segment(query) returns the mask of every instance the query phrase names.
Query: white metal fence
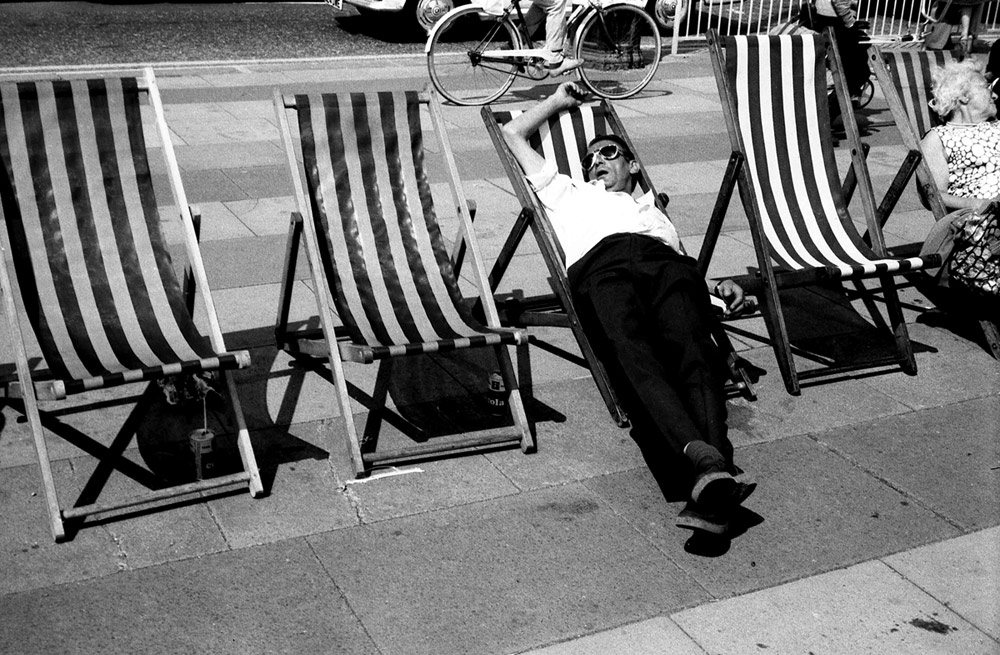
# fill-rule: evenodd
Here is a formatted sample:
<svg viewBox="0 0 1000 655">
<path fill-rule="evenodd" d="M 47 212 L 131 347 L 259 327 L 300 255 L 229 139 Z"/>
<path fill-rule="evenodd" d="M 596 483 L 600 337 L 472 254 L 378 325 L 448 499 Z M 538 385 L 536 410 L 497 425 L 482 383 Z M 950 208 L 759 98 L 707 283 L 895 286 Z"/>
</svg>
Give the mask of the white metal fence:
<svg viewBox="0 0 1000 655">
<path fill-rule="evenodd" d="M 702 39 L 709 28 L 715 28 L 724 34 L 742 34 L 765 33 L 797 16 L 801 5 L 809 4 L 808 0 L 680 0 L 673 38 L 673 49 L 675 53 L 679 42 Z M 870 23 L 869 33 L 874 41 L 919 39 L 933 0 L 860 0 L 858 11 L 859 18 Z M 978 32 L 980 38 L 990 39 L 1000 34 L 1000 0 L 994 0 L 984 5 Z"/>
</svg>

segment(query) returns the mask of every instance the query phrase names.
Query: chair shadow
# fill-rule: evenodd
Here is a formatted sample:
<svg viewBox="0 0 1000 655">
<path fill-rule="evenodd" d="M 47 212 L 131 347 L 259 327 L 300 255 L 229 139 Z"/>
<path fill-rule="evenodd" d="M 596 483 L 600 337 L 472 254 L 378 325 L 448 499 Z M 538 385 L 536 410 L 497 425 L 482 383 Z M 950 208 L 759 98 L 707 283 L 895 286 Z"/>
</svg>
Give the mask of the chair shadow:
<svg viewBox="0 0 1000 655">
<path fill-rule="evenodd" d="M 851 303 L 851 299 L 859 296 L 859 292 L 839 284 L 827 284 L 781 290 L 781 302 L 790 344 L 796 357 L 823 366 L 860 366 L 874 358 L 894 353 L 896 349 L 894 338 L 880 306 L 884 304 L 881 294 L 861 296 L 871 319 L 863 315 Z M 726 330 L 745 339 L 771 345 L 770 337 L 758 335 L 740 328 L 733 322 L 726 322 Z M 910 338 L 914 353 L 935 353 L 938 349 Z M 882 374 L 881 370 L 858 370 L 850 373 L 852 377 L 859 378 Z M 926 306 L 904 305 L 904 309 L 927 311 Z M 823 383 L 823 379 L 803 381 L 802 386 Z"/>
<path fill-rule="evenodd" d="M 394 449 L 467 433 L 512 426 L 513 418 L 505 408 L 499 411 L 490 403 L 488 390 L 490 373 L 499 369 L 493 348 L 472 348 L 423 356 L 393 358 L 369 365 L 376 372 L 380 366 L 388 366 L 387 370 L 376 374 L 374 389 L 366 390 L 352 380 L 352 372 L 367 365 L 350 364 L 345 367 L 348 393 L 354 403 L 361 406 L 361 412 L 355 405 L 355 419 L 363 452 L 374 452 L 381 441 Z M 306 374 L 317 374 L 330 384 L 330 399 L 335 403 L 332 373 L 326 362 L 305 355 L 291 358 L 289 372 L 290 380 L 276 421 L 289 424 Z M 531 375 L 530 349 L 521 346 L 513 359 L 517 370 L 520 392 L 533 436 L 536 423 L 549 421 L 560 422 L 567 420 L 564 415 L 533 397 Z M 289 325 L 290 331 L 315 327 L 314 320 Z M 443 459 L 451 455 L 437 453 L 428 458 Z"/>
<path fill-rule="evenodd" d="M 193 430 L 206 427 L 215 433 L 211 454 L 206 456 L 204 478 L 220 477 L 240 472 L 243 468 L 237 444 L 236 423 L 222 381 L 215 384 L 216 391 L 208 395 L 204 406 L 182 407 L 169 404 L 155 380 L 137 394 L 128 394 L 65 407 L 40 408 L 41 424 L 46 431 L 72 445 L 96 460 L 96 465 L 72 505 L 76 507 L 97 503 L 112 475 L 116 472 L 151 491 L 197 481 L 198 474 L 189 436 Z M 292 397 L 284 399 L 273 421 L 267 411 L 255 411 L 250 431 L 264 491 L 270 492 L 279 465 L 310 459 L 327 459 L 329 453 L 291 435 L 289 431 L 295 397 L 302 385 L 289 384 Z M 161 511 L 166 507 L 174 507 L 203 502 L 205 497 L 218 497 L 246 493 L 243 488 L 221 487 L 215 490 L 177 499 L 154 506 L 118 510 L 112 515 L 91 517 L 67 522 L 67 535 L 69 539 L 84 525 L 102 524 Z M 251 366 L 258 371 L 271 371 L 277 354 L 270 327 L 225 335 L 227 344 L 232 350 L 253 349 Z M 107 445 L 75 425 L 74 417 L 86 413 L 115 410 L 132 405 L 131 409 Z M 267 387 L 272 375 L 261 375 L 247 381 L 237 381 L 238 394 L 246 415 L 248 408 L 267 408 Z M 5 399 L 20 415 L 17 422 L 26 422 L 23 402 L 17 399 Z M 139 457 L 129 457 L 127 451 L 134 440 Z"/>
</svg>

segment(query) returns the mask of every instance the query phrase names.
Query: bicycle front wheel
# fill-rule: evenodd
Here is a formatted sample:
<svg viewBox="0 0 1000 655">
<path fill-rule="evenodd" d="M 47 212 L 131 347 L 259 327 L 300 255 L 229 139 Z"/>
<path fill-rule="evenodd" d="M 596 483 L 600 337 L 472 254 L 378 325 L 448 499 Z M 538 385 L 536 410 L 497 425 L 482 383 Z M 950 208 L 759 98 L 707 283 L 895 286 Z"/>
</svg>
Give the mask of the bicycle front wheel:
<svg viewBox="0 0 1000 655">
<path fill-rule="evenodd" d="M 459 105 L 479 105 L 488 103 L 498 98 L 509 89 L 514 80 L 519 62 L 513 56 L 505 56 L 503 52 L 518 48 L 520 42 L 517 31 L 507 18 L 491 16 L 472 4 L 453 9 L 432 30 L 426 50 L 429 75 L 434 86 L 447 100 Z"/>
<path fill-rule="evenodd" d="M 622 4 L 610 6 L 606 9 L 594 11 L 581 26 L 576 48 L 577 56 L 585 61 L 579 70 L 583 82 L 597 95 L 612 99 L 627 98 L 637 93 L 647 85 L 657 70 L 661 54 L 661 42 L 658 28 L 652 18 L 636 6 Z"/>
</svg>

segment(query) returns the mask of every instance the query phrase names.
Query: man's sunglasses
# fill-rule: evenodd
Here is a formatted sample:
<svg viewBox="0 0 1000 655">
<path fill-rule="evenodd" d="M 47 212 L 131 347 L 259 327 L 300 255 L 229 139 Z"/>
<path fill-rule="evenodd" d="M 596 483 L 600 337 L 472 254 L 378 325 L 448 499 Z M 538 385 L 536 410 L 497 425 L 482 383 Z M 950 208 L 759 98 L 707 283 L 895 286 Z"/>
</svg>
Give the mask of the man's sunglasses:
<svg viewBox="0 0 1000 655">
<path fill-rule="evenodd" d="M 609 144 L 600 148 L 596 151 L 587 153 L 581 160 L 581 164 L 585 172 L 589 171 L 596 162 L 596 155 L 599 153 L 603 160 L 608 161 L 614 160 L 623 154 L 623 150 L 616 144 Z"/>
</svg>

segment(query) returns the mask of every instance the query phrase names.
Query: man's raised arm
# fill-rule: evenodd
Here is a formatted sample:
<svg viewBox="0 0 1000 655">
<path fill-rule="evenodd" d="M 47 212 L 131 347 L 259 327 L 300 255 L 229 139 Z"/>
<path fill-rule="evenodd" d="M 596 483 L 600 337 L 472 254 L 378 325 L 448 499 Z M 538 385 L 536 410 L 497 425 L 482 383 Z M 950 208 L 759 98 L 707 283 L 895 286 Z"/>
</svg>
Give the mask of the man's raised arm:
<svg viewBox="0 0 1000 655">
<path fill-rule="evenodd" d="M 531 175 L 540 171 L 545 163 L 545 159 L 530 146 L 529 139 L 550 117 L 564 110 L 579 106 L 586 94 L 576 83 L 567 82 L 560 85 L 553 94 L 528 109 L 505 125 L 502 129 L 503 136 L 512 153 L 519 163 L 525 175 Z"/>
</svg>

